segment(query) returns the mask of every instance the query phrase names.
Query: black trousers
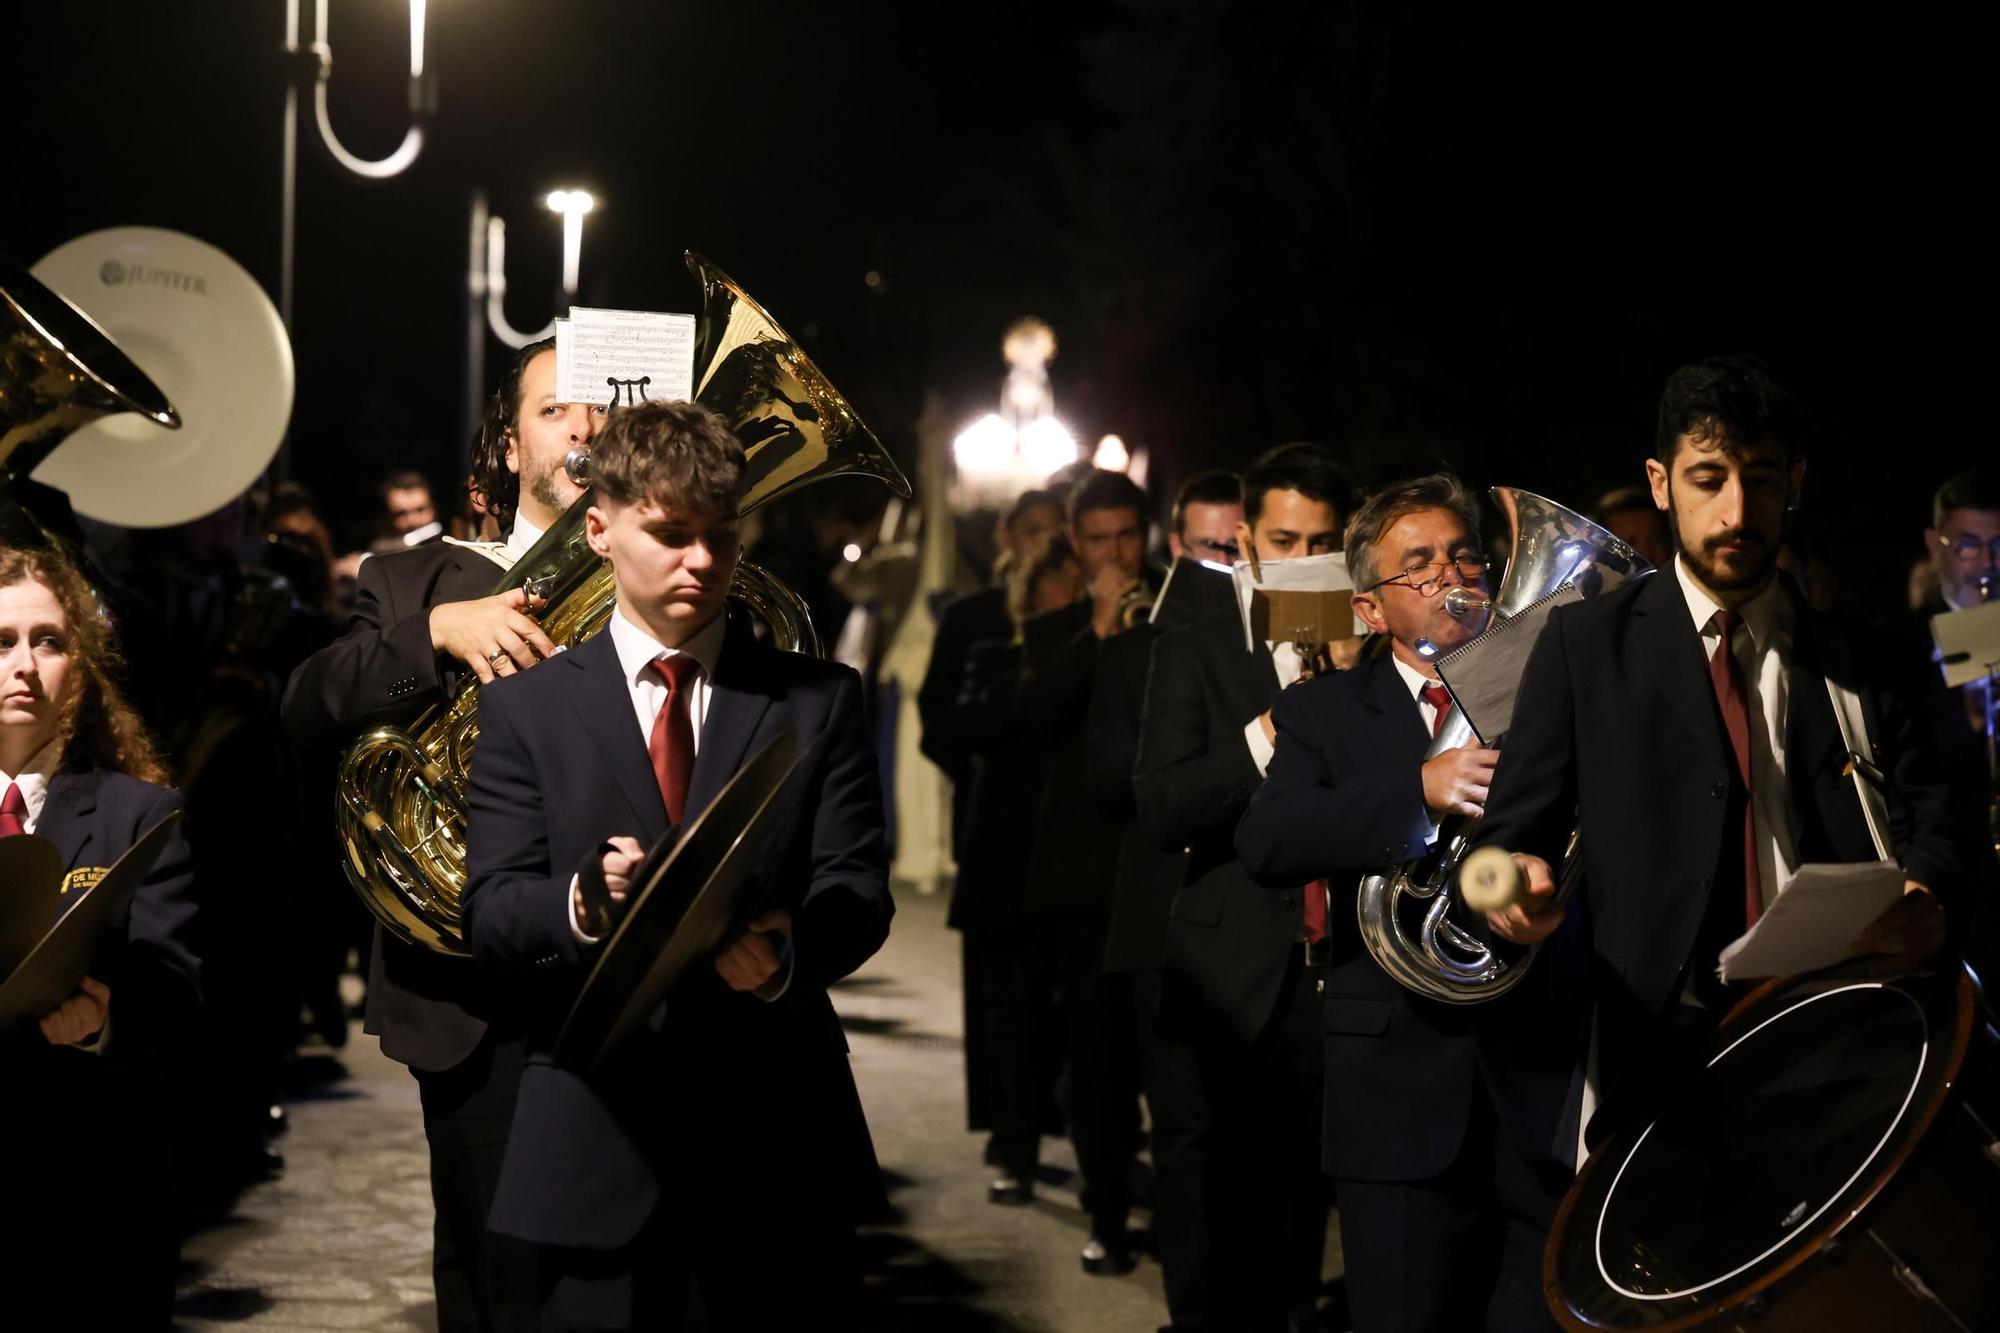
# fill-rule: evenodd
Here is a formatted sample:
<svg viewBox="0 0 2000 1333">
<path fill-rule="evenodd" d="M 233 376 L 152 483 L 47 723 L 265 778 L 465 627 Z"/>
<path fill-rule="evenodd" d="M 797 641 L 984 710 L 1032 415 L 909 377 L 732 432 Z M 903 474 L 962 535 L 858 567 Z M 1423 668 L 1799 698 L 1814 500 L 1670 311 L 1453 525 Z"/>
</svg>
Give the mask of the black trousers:
<svg viewBox="0 0 2000 1333">
<path fill-rule="evenodd" d="M 1152 1248 L 1160 1263 L 1172 1329 L 1177 1333 L 1190 1333 L 1210 1326 L 1210 1232 L 1206 1197 L 1210 1122 L 1197 1056 L 1190 1047 L 1158 1037 L 1160 971 L 1151 970 L 1131 974 L 1130 984 L 1138 1027 L 1142 1086 L 1150 1116 L 1150 1144 L 1156 1191 L 1152 1222 Z"/>
<path fill-rule="evenodd" d="M 1068 1115 L 1082 1180 L 1082 1203 L 1096 1235 L 1121 1242 L 1132 1201 L 1132 1176 L 1139 1140 L 1137 1031 L 1128 978 L 1104 974 L 1102 964 L 1106 922 L 1099 918 L 1043 918 L 1032 923 L 1010 977 L 988 979 L 1011 988 L 1012 994 L 995 996 L 996 1006 L 1013 1015 L 1002 1051 L 994 1053 L 1007 1072 L 1009 1092 L 994 1131 L 1003 1169 L 1018 1179 L 1032 1180 L 1038 1163 L 1040 1130 L 1039 1073 L 1048 1061 L 1049 1030 L 1037 1020 L 1051 991 L 1060 996 L 1064 1019 L 1063 1048 L 1068 1064 Z"/>
<path fill-rule="evenodd" d="M 500 1173 L 523 1066 L 524 1046 L 520 1037 L 502 1037 L 491 1031 L 466 1061 L 447 1071 L 412 1070 L 418 1081 L 430 1158 L 432 1193 L 436 1213 L 433 1269 L 439 1333 L 482 1333 L 537 1329 L 540 1292 L 534 1246 L 487 1231 L 486 1224 Z"/>
<path fill-rule="evenodd" d="M 1346 1285 L 1355 1333 L 1525 1333 L 1556 1329 L 1542 1297 L 1540 1267 L 1549 1229 L 1570 1176 L 1560 1168 L 1527 1160 L 1499 1123 L 1483 1085 L 1476 1091 L 1472 1121 L 1458 1159 L 1440 1177 L 1408 1182 L 1337 1181 L 1340 1228 L 1347 1274 Z"/>
<path fill-rule="evenodd" d="M 1321 1287 L 1325 1241 L 1332 1190 L 1320 1167 L 1324 1086 L 1324 1052 L 1320 1021 L 1324 973 L 1304 967 L 1299 950 L 1292 950 L 1279 1002 L 1260 1037 L 1249 1046 L 1218 1037 L 1195 1048 L 1211 1119 L 1208 1198 L 1214 1274 L 1211 1296 L 1214 1327 L 1251 1332 L 1286 1329 L 1291 1312 L 1311 1309 Z"/>
<path fill-rule="evenodd" d="M 655 1216 L 631 1243 L 612 1252 L 535 1246 L 541 1280 L 539 1328 L 545 1333 L 764 1333 L 776 1329 L 849 1333 L 859 1327 L 860 1263 L 852 1223 L 814 1194 L 820 1186 L 806 1170 L 795 1177 L 788 1192 L 730 1186 L 729 1163 L 719 1161 L 714 1177 L 696 1163 L 674 1177 L 675 1198 L 664 1198 Z"/>
<path fill-rule="evenodd" d="M 968 1131 L 990 1130 L 994 1127 L 995 1083 L 995 1063 L 992 1047 L 990 984 L 986 976 L 986 960 L 989 950 L 971 935 L 961 935 L 961 946 L 965 1084 Z"/>
</svg>

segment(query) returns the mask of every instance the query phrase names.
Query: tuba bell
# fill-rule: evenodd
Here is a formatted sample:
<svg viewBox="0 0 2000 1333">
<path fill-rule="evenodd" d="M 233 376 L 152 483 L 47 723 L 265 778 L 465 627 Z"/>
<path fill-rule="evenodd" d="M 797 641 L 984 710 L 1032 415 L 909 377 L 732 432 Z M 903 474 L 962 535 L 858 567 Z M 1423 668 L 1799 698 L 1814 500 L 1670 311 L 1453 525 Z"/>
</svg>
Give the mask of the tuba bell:
<svg viewBox="0 0 2000 1333">
<path fill-rule="evenodd" d="M 1532 964 L 1536 950 L 1511 963 L 1452 920 L 1458 874 L 1477 821 L 1458 818 L 1446 821 L 1430 855 L 1363 878 L 1358 890 L 1357 915 L 1362 941 L 1381 968 L 1409 991 L 1443 1002 L 1466 1005 L 1499 997 L 1516 986 Z M 1510 529 L 1510 556 L 1499 590 L 1488 599 L 1463 586 L 1448 589 L 1446 606 L 1454 616 L 1488 613 L 1487 633 L 1570 588 L 1590 597 L 1652 571 L 1651 565 L 1626 543 L 1591 521 L 1558 504 L 1522 490 L 1497 486 L 1491 493 Z M 1425 755 L 1425 761 L 1477 739 L 1470 722 L 1454 703 Z M 1557 878 L 1558 903 L 1571 891 L 1581 866 L 1578 835 L 1573 831 Z"/>
<path fill-rule="evenodd" d="M 478 733 L 476 681 L 467 676 L 452 697 L 405 728 L 379 727 L 361 738 L 344 757 L 338 780 L 336 816 L 349 880 L 375 917 L 398 939 L 441 954 L 467 955 L 460 905 L 465 884 L 466 791 Z M 704 294 L 696 348 L 695 401 L 721 416 L 744 445 L 747 465 L 743 512 L 813 482 L 844 475 L 874 476 L 906 499 L 910 484 L 853 409 L 774 319 L 714 265 L 691 252 L 686 259 Z M 605 628 L 614 607 L 613 573 L 584 540 L 585 495 L 498 582 L 495 593 L 523 587 L 542 603 L 534 613 L 548 637 L 560 647 L 575 647 Z M 803 601 L 771 573 L 745 561 L 739 564 L 730 595 L 770 628 L 772 642 L 781 649 L 821 655 L 821 645 Z"/>
<path fill-rule="evenodd" d="M 32 276 L 0 258 L 0 540 L 36 539 L 40 525 L 20 507 L 11 494 L 70 434 L 109 414 L 135 413 L 171 430 L 180 427 L 180 417 L 164 395 L 92 319 Z"/>
</svg>

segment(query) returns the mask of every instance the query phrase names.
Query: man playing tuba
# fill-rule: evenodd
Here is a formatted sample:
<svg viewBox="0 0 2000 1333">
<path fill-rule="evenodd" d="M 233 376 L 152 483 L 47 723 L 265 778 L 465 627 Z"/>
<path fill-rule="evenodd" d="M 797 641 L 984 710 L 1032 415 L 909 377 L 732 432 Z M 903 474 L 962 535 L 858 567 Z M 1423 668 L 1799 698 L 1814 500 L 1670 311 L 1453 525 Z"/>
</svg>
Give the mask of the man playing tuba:
<svg viewBox="0 0 2000 1333">
<path fill-rule="evenodd" d="M 301 664 L 286 689 L 282 717 L 295 741 L 320 745 L 343 742 L 371 724 L 402 722 L 451 697 L 466 672 L 484 683 L 525 670 L 554 654 L 554 647 L 529 615 L 524 592 L 489 595 L 501 570 L 526 553 L 580 493 L 562 467 L 569 450 L 588 444 L 604 420 L 604 407 L 557 401 L 553 340 L 523 348 L 491 401 L 479 442 L 489 502 L 513 519 L 507 541 L 500 549 L 445 541 L 371 557 L 361 565 L 354 616 L 345 635 Z M 364 1029 L 379 1036 L 384 1053 L 409 1067 L 419 1083 L 436 1211 L 433 1271 L 440 1329 L 449 1332 L 524 1327 L 508 1310 L 531 1305 L 536 1290 L 529 1253 L 504 1238 L 490 1242 L 485 1227 L 519 1079 L 524 1039 L 515 1005 L 470 963 L 400 941 L 377 926 L 372 953 Z"/>
</svg>

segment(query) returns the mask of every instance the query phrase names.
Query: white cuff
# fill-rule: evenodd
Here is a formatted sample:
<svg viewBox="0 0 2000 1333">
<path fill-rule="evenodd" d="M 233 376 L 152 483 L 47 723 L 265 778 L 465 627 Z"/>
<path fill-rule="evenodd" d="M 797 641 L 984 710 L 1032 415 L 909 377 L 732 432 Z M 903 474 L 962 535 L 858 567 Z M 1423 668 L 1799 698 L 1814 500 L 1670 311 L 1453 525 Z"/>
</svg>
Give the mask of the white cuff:
<svg viewBox="0 0 2000 1333">
<path fill-rule="evenodd" d="M 1268 766 L 1274 754 L 1274 744 L 1264 735 L 1261 714 L 1259 718 L 1253 718 L 1245 728 L 1244 733 L 1250 756 L 1261 776 L 1267 775 Z"/>
</svg>

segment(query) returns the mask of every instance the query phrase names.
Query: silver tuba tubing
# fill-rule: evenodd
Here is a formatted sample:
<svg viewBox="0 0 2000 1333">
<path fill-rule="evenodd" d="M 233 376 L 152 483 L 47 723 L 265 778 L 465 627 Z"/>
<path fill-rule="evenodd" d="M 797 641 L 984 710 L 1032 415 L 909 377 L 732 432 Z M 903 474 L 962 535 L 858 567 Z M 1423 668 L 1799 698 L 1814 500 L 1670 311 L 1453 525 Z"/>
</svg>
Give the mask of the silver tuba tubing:
<svg viewBox="0 0 2000 1333">
<path fill-rule="evenodd" d="M 1362 942 L 1383 970 L 1408 990 L 1444 1003 L 1471 1004 L 1498 998 L 1516 986 L 1531 967 L 1537 948 L 1511 961 L 1452 918 L 1459 867 L 1470 847 L 1478 821 L 1459 817 L 1445 821 L 1430 855 L 1363 878 L 1357 892 L 1357 920 Z M 1510 527 L 1510 554 L 1500 588 L 1488 599 L 1450 589 L 1461 595 L 1447 608 L 1455 615 L 1489 614 L 1488 630 L 1572 586 L 1587 598 L 1652 571 L 1651 565 L 1623 540 L 1563 506 L 1523 490 L 1498 486 L 1490 492 Z M 1426 760 L 1479 739 L 1455 703 L 1425 754 Z M 1557 902 L 1566 901 L 1581 874 L 1580 839 L 1573 829 L 1558 875 Z"/>
</svg>

